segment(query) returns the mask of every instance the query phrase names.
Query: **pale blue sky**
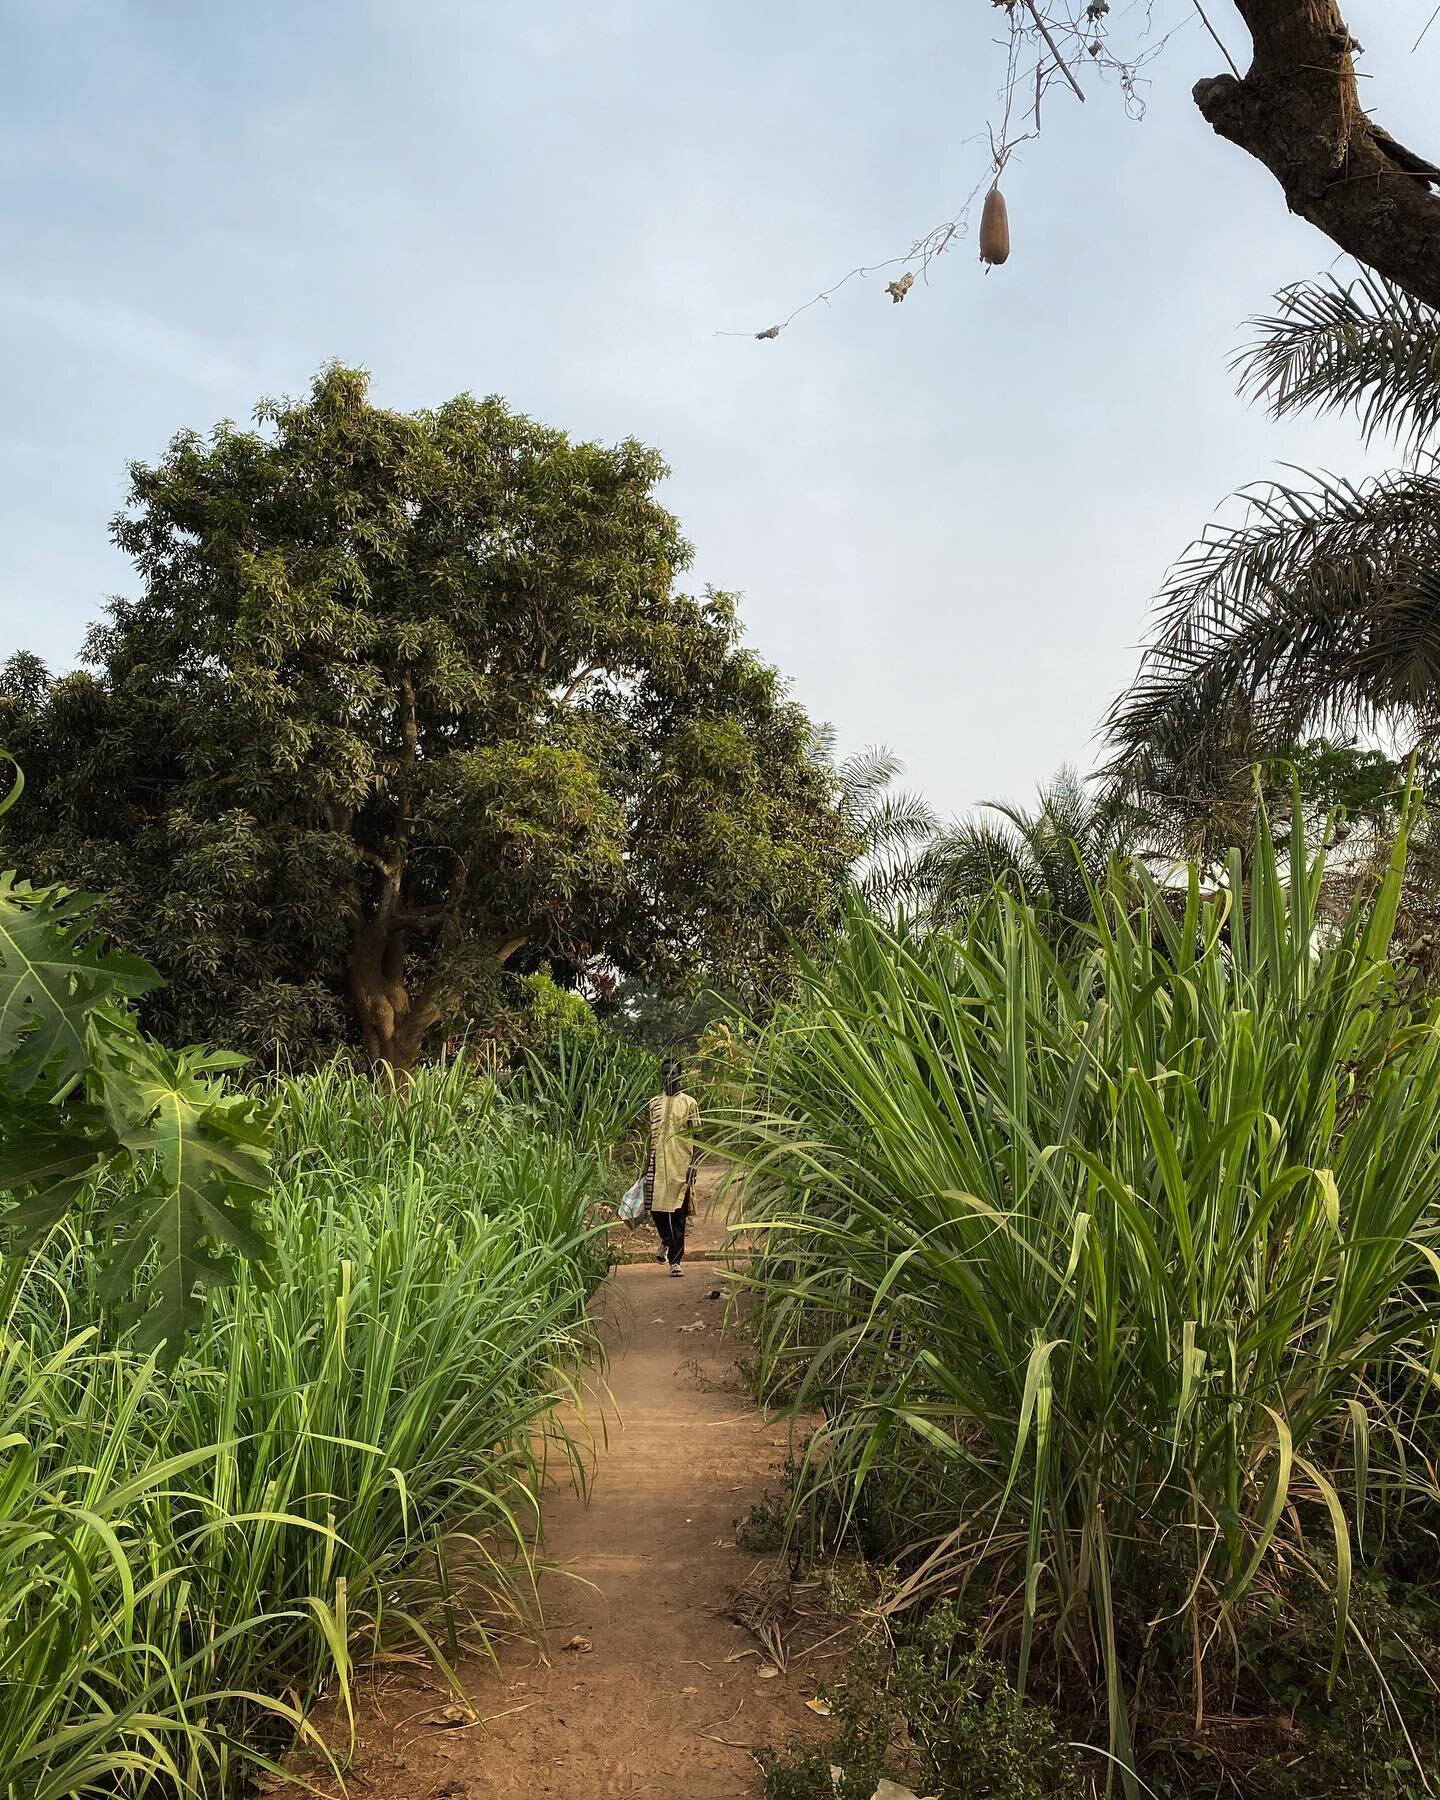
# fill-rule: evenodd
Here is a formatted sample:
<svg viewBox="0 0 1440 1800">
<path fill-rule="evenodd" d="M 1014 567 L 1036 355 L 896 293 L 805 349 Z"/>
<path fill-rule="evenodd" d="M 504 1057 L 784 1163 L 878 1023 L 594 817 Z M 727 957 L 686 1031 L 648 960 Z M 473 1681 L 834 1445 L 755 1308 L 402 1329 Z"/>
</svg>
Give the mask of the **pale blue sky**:
<svg viewBox="0 0 1440 1800">
<path fill-rule="evenodd" d="M 675 471 L 667 496 L 698 549 L 694 580 L 741 590 L 749 635 L 848 747 L 888 742 L 940 806 L 1025 792 L 1063 759 L 1089 760 L 1097 717 L 1130 670 L 1156 582 L 1226 492 L 1286 461 L 1364 468 L 1347 424 L 1267 421 L 1234 398 L 1224 361 L 1277 286 L 1329 264 L 1333 247 L 1286 212 L 1274 182 L 1199 120 L 1187 90 L 1220 62 L 1183 0 L 1154 0 L 1157 22 L 1183 25 L 1152 73 L 1147 119 L 1129 122 L 1113 89 L 1047 100 L 1044 134 L 1007 171 L 1014 254 L 986 277 L 967 239 L 897 308 L 878 279 L 855 283 L 769 344 L 714 333 L 767 326 L 856 263 L 889 256 L 953 211 L 980 178 L 1003 65 L 987 0 L 768 0 L 287 0 L 0 0 L 0 652 L 27 646 L 66 667 L 105 595 L 130 586 L 129 566 L 107 544 L 129 457 L 154 458 L 175 429 L 248 416 L 258 395 L 296 392 L 333 355 L 371 368 L 379 401 L 410 408 L 471 388 L 588 437 L 640 436 L 663 449 Z M 1410 53 L 1434 0 L 1351 0 L 1371 105 L 1397 135 L 1434 156 L 1440 28 Z M 1238 53 L 1245 40 L 1228 0 L 1207 8 Z"/>
</svg>

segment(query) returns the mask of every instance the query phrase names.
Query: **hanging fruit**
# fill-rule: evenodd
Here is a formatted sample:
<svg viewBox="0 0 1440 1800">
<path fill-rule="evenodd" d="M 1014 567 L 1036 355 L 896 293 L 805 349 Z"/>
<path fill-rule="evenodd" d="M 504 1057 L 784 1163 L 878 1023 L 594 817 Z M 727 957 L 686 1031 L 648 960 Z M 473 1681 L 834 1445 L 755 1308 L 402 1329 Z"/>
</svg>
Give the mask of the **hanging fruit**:
<svg viewBox="0 0 1440 1800">
<path fill-rule="evenodd" d="M 1007 260 L 1010 252 L 1010 237 L 1006 202 L 997 184 L 990 189 L 985 199 L 981 220 L 979 238 L 981 260 L 991 266 L 1001 265 Z"/>
</svg>

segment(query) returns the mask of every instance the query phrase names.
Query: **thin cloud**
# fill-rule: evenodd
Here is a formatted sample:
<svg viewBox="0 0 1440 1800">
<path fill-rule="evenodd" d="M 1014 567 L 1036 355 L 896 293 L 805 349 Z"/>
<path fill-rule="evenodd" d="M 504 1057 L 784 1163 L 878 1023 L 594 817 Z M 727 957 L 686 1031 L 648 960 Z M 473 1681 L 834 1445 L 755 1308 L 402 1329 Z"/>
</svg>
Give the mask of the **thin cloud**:
<svg viewBox="0 0 1440 1800">
<path fill-rule="evenodd" d="M 54 345 L 56 339 L 93 356 L 119 360 L 137 369 L 211 389 L 231 389 L 244 383 L 244 373 L 239 363 L 200 336 L 165 319 L 111 302 L 97 302 L 70 291 L 49 287 L 29 287 L 14 283 L 0 283 L 0 328 Z"/>
</svg>

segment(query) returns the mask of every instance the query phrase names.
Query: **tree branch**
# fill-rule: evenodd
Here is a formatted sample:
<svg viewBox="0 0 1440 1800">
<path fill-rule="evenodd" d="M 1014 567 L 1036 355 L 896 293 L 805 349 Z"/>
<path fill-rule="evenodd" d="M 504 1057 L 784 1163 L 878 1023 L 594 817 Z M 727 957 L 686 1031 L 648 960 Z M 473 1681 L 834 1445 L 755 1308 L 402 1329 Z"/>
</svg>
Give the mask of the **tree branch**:
<svg viewBox="0 0 1440 1800">
<path fill-rule="evenodd" d="M 530 941 L 532 933 L 528 930 L 503 941 L 495 952 L 495 960 L 498 966 L 504 967 L 513 956 Z"/>
<path fill-rule="evenodd" d="M 568 706 L 586 682 L 598 673 L 602 665 L 598 664 L 589 664 L 580 670 L 569 684 L 560 699 L 559 704 L 562 707 Z"/>
<path fill-rule="evenodd" d="M 1234 0 L 1252 38 L 1253 60 L 1243 79 L 1226 74 L 1200 81 L 1193 90 L 1197 107 L 1215 131 L 1265 165 L 1281 184 L 1291 211 L 1310 222 L 1343 249 L 1429 304 L 1440 306 L 1440 199 L 1430 187 L 1440 172 L 1370 122 L 1360 103 L 1353 59 L 1359 48 L 1347 29 L 1336 0 Z"/>
<path fill-rule="evenodd" d="M 453 906 L 449 903 L 427 907 L 415 908 L 398 908 L 393 916 L 392 924 L 396 929 L 426 928 L 443 923 L 453 911 Z"/>
</svg>

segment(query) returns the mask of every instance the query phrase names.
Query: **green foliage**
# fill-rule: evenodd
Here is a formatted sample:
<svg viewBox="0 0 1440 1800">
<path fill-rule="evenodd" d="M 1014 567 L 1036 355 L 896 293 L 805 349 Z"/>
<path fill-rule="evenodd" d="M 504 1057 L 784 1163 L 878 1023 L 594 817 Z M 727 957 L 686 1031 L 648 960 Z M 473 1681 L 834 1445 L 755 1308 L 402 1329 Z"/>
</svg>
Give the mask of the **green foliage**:
<svg viewBox="0 0 1440 1800">
<path fill-rule="evenodd" d="M 1155 632 L 1132 687 L 1114 704 L 1108 721 L 1115 753 L 1111 771 L 1127 789 L 1199 794 L 1212 785 L 1217 738 L 1233 737 L 1236 707 L 1247 717 L 1242 768 L 1314 732 L 1387 724 L 1425 744 L 1433 736 L 1440 677 L 1440 479 L 1434 456 L 1440 413 L 1440 314 L 1378 277 L 1367 275 L 1347 285 L 1331 279 L 1285 290 L 1278 315 L 1257 321 L 1259 337 L 1240 359 L 1244 385 L 1279 417 L 1301 409 L 1355 411 L 1367 437 L 1382 432 L 1405 446 L 1402 467 L 1357 482 L 1329 474 L 1247 490 L 1239 522 L 1212 525 L 1171 570 L 1161 593 Z M 1164 773 L 1159 782 L 1151 765 L 1159 747 Z"/>
<path fill-rule="evenodd" d="M 517 1095 L 532 1108 L 540 1125 L 589 1151 L 606 1152 L 634 1141 L 645 1128 L 644 1110 L 648 1100 L 661 1090 L 660 1057 L 611 1030 L 561 1036 L 545 1052 L 530 1054 L 517 1086 Z"/>
<path fill-rule="evenodd" d="M 417 1074 L 405 1103 L 338 1069 L 282 1087 L 278 1100 L 270 1278 L 210 1292 L 181 1374 L 171 1377 L 128 1336 L 102 1348 L 89 1324 L 96 1302 L 92 1231 L 103 1210 L 62 1224 L 14 1291 L 0 1336 L 0 1787 L 4 1800 L 228 1792 L 240 1756 L 285 1747 L 321 1682 L 348 1707 L 357 1663 L 394 1637 L 424 1639 L 444 1673 L 459 1649 L 488 1650 L 497 1620 L 524 1626 L 532 1611 L 537 1499 L 546 1461 L 579 1459 L 549 1409 L 573 1398 L 578 1358 L 595 1350 L 585 1299 L 606 1260 L 589 1212 L 598 1168 L 572 1146 L 542 1139 L 457 1065 Z"/>
<path fill-rule="evenodd" d="M 135 559 L 141 589 L 91 633 L 86 654 L 96 671 L 51 680 L 32 656 L 14 658 L 0 677 L 0 729 L 30 769 L 34 803 L 6 833 L 37 871 L 111 894 L 106 922 L 168 977 L 148 1014 L 169 1039 L 199 1037 L 304 1062 L 355 1036 L 371 1058 L 408 1068 L 438 1029 L 483 1024 L 505 1003 L 505 974 L 552 966 L 562 978 L 601 966 L 668 985 L 704 973 L 747 989 L 765 980 L 830 914 L 848 853 L 831 776 L 810 759 L 811 725 L 772 669 L 743 647 L 732 600 L 675 591 L 691 552 L 655 494 L 665 464 L 642 444 L 589 445 L 469 395 L 411 415 L 372 406 L 362 372 L 331 366 L 302 401 L 261 406 L 259 431 L 222 423 L 208 438 L 182 432 L 155 466 L 137 464 L 114 538 Z"/>
<path fill-rule="evenodd" d="M 1379 751 L 1320 738 L 1279 748 L 1273 761 L 1292 773 L 1308 809 L 1327 815 L 1339 810 L 1348 819 L 1379 823 L 1396 814 L 1406 783 L 1405 767 Z"/>
<path fill-rule="evenodd" d="M 1159 1657 L 1190 1673 L 1192 1709 L 1247 1595 L 1287 1594 L 1330 1547 L 1331 1680 L 1366 1662 L 1350 1600 L 1354 1564 L 1409 1512 L 1435 1519 L 1434 1477 L 1411 1449 L 1436 1351 L 1436 1240 L 1440 1233 L 1440 1006 L 1409 1007 L 1387 960 L 1403 872 L 1403 849 L 1346 918 L 1319 929 L 1323 857 L 1309 863 L 1298 804 L 1284 869 L 1262 818 L 1248 875 L 1231 859 L 1226 889 L 1204 898 L 1196 870 L 1178 904 L 1139 868 L 1114 870 L 1091 923 L 1057 954 L 1042 914 L 1000 892 L 956 936 L 896 937 L 857 912 L 836 962 L 758 1044 L 749 1095 L 757 1112 L 732 1124 L 752 1220 L 770 1228 L 758 1269 L 761 1381 L 828 1415 L 799 1479 L 796 1507 L 834 1530 L 861 1523 L 888 1556 L 913 1547 L 917 1592 L 979 1584 L 1023 1688 L 1034 1664 L 1104 1697 L 1112 1754 L 1125 1766 Z"/>
<path fill-rule="evenodd" d="M 524 995 L 526 1033 L 532 1048 L 542 1054 L 564 1039 L 592 1036 L 601 1030 L 593 1009 L 581 994 L 559 987 L 547 971 L 537 971 L 522 978 L 521 985 Z"/>
<path fill-rule="evenodd" d="M 664 987 L 627 980 L 606 1012 L 613 1028 L 643 1048 L 658 1055 L 684 1055 L 694 1050 L 716 1021 L 733 1012 L 741 1003 L 735 991 L 693 981 Z M 764 1006 L 767 996 L 750 993 L 744 1003 L 750 1007 Z"/>
<path fill-rule="evenodd" d="M 826 1691 L 836 1734 L 820 1746 L 765 1757 L 766 1800 L 870 1800 L 882 1776 L 906 1783 L 916 1793 L 942 1800 L 1082 1800 L 1105 1786 L 1087 1777 L 1046 1709 L 1017 1695 L 998 1663 L 981 1649 L 955 1607 L 945 1604 L 911 1627 L 893 1650 L 880 1637 L 870 1636 L 851 1656 L 843 1681 Z M 841 1771 L 837 1785 L 830 1770 Z"/>
<path fill-rule="evenodd" d="M 101 1293 L 123 1319 L 138 1320 L 139 1342 L 148 1347 L 165 1344 L 172 1357 L 200 1313 L 203 1288 L 235 1282 L 240 1257 L 263 1258 L 267 1243 L 253 1216 L 267 1180 L 267 1112 L 251 1097 L 226 1090 L 224 1075 L 243 1060 L 226 1053 L 166 1050 L 139 1032 L 130 1004 L 159 980 L 144 961 L 106 949 L 94 929 L 96 898 L 18 881 L 13 872 L 0 874 L 0 1187 L 15 1203 L 0 1218 L 13 1251 L 37 1245 L 98 1176 L 107 1175 L 107 1207 L 93 1222 L 106 1266 Z"/>
</svg>

